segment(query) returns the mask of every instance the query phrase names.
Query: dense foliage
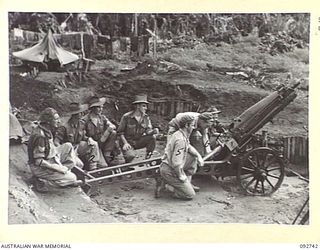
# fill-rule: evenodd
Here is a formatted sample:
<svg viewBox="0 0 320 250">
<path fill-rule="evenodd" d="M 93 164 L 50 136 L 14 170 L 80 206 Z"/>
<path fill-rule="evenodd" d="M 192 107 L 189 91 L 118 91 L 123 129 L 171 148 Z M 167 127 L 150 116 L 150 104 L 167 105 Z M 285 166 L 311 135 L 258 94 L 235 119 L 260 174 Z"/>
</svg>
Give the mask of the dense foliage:
<svg viewBox="0 0 320 250">
<path fill-rule="evenodd" d="M 308 43 L 309 39 L 310 15 L 307 13 L 265 14 L 162 14 L 116 14 L 92 13 L 88 14 L 82 13 L 44 13 L 12 12 L 9 15 L 9 29 L 18 28 L 39 32 L 45 32 L 50 27 L 57 33 L 62 33 L 68 31 L 84 31 L 92 33 L 107 35 L 112 37 L 129 36 L 148 34 L 147 29 L 155 32 L 162 39 L 167 39 L 184 36 L 205 39 L 208 41 L 215 41 L 222 40 L 230 43 L 235 41 L 234 37 L 241 36 L 246 36 L 256 30 L 258 36 L 262 37 L 266 34 L 273 34 L 284 33 L 293 38 L 301 40 Z"/>
</svg>

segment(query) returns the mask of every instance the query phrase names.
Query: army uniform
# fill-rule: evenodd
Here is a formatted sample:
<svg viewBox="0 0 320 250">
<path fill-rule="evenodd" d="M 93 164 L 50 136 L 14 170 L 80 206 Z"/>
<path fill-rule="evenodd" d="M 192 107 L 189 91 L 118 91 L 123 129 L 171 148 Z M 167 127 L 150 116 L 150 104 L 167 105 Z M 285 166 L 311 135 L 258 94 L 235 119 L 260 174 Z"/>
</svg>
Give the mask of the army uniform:
<svg viewBox="0 0 320 250">
<path fill-rule="evenodd" d="M 78 156 L 84 165 L 85 169 L 89 170 L 93 170 L 97 168 L 98 163 L 100 163 L 100 156 L 99 147 L 97 142 L 89 139 L 86 135 L 85 126 L 85 122 L 82 118 L 77 121 L 73 121 L 70 119 L 65 125 L 60 127 L 57 129 L 56 138 L 60 143 L 70 142 L 73 146 Z"/>
<path fill-rule="evenodd" d="M 189 174 L 186 170 L 195 163 L 192 161 L 196 161 L 196 158 L 192 157 L 192 158 L 187 156 L 189 155 L 188 150 L 190 144 L 189 140 L 187 136 L 181 129 L 173 133 L 169 140 L 165 149 L 165 153 L 160 167 L 160 174 L 166 183 L 174 187 L 174 196 L 181 199 L 191 199 L 195 196 L 195 192 L 193 187 L 189 179 L 183 182 L 178 178 L 177 171 L 184 173 L 188 178 Z"/>
<path fill-rule="evenodd" d="M 135 96 L 135 100 L 131 104 L 136 105 L 135 110 L 129 112 L 123 115 L 120 122 L 117 132 L 121 139 L 120 141 L 120 145 L 123 150 L 123 154 L 126 162 L 131 162 L 135 158 L 135 154 L 134 150 L 137 149 L 146 148 L 146 159 L 151 157 L 156 145 L 156 134 L 158 133 L 158 129 L 153 129 L 149 116 L 145 113 L 147 109 L 147 104 L 150 104 L 147 100 L 147 95 L 141 94 Z M 123 148 L 126 141 L 131 147 L 128 149 Z M 141 107 L 144 110 L 140 110 Z"/>
<path fill-rule="evenodd" d="M 117 136 L 116 132 L 115 127 L 106 116 L 100 113 L 95 115 L 91 109 L 86 116 L 82 117 L 85 122 L 85 127 L 86 135 L 91 138 L 98 143 L 99 148 L 101 151 L 107 164 L 110 164 L 113 158 L 113 154 L 115 153 Z M 107 98 L 99 98 L 95 96 L 89 100 L 89 107 L 90 109 L 97 107 L 101 107 L 102 108 Z"/>
<path fill-rule="evenodd" d="M 75 152 L 71 143 L 65 143 L 57 147 L 54 144 L 53 140 L 53 136 L 51 132 L 40 125 L 39 125 L 33 130 L 29 139 L 28 146 L 28 150 L 29 164 L 31 171 L 35 177 L 47 180 L 59 186 L 67 186 L 76 183 L 77 179 L 75 175 L 71 171 L 66 171 L 66 168 L 70 170 L 75 166 L 77 161 Z M 43 160 L 44 160 L 54 167 L 46 167 L 41 164 Z M 37 165 L 36 162 L 41 162 Z"/>
<path fill-rule="evenodd" d="M 133 115 L 134 111 L 130 111 L 122 116 L 118 129 L 118 135 L 124 135 L 127 141 L 132 147 L 132 148 L 123 152 L 124 157 L 126 162 L 130 162 L 134 159 L 135 155 L 134 149 L 138 149 L 145 148 L 147 152 L 153 152 L 155 148 L 156 142 L 155 136 L 152 133 L 153 131 L 151 122 L 149 117 L 147 114 L 143 115 L 139 122 Z M 123 143 L 120 139 L 120 146 L 123 147 Z"/>
</svg>

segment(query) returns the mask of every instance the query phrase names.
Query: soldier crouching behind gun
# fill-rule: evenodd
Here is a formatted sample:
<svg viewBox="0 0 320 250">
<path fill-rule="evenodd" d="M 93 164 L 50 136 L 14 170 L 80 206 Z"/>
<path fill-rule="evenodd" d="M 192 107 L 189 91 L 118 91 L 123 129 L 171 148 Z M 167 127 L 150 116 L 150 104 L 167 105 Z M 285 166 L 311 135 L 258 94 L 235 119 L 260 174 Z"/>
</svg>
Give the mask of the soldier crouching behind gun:
<svg viewBox="0 0 320 250">
<path fill-rule="evenodd" d="M 65 143 L 57 147 L 54 144 L 54 133 L 60 122 L 59 114 L 52 108 L 47 108 L 41 112 L 39 120 L 40 124 L 34 129 L 29 139 L 28 148 L 29 165 L 34 178 L 34 184 L 37 191 L 43 192 L 49 191 L 43 180 L 61 187 L 72 186 L 76 186 L 82 181 L 77 181 L 76 175 L 70 171 L 76 165 L 77 159 L 75 152 L 71 143 Z"/>
<path fill-rule="evenodd" d="M 192 163 L 192 161 L 187 161 L 188 153 L 194 159 L 195 159 L 200 166 L 204 164 L 202 156 L 190 145 L 189 141 L 189 137 L 192 131 L 195 127 L 195 117 L 187 114 L 183 114 L 176 120 L 180 129 L 173 133 L 171 137 L 169 138 L 165 149 L 165 153 L 162 162 L 160 166 L 160 175 L 162 179 L 161 181 L 157 180 L 157 185 L 155 195 L 156 199 L 160 197 L 162 191 L 167 190 L 172 192 L 174 197 L 180 199 L 187 200 L 191 200 L 195 195 L 195 191 L 191 183 L 191 175 L 186 174 L 186 172 Z"/>
<path fill-rule="evenodd" d="M 68 142 L 72 143 L 78 157 L 79 165 L 84 165 L 84 170 L 93 170 L 97 168 L 98 163 L 101 165 L 106 165 L 103 158 L 104 157 L 100 157 L 99 147 L 97 142 L 90 137 L 86 136 L 86 123 L 81 114 L 87 110 L 88 110 L 88 105 L 85 104 L 81 105 L 75 102 L 70 104 L 69 109 L 69 115 L 72 115 L 69 119 L 64 125 L 59 127 L 57 130 L 54 142 L 57 145 Z"/>
</svg>

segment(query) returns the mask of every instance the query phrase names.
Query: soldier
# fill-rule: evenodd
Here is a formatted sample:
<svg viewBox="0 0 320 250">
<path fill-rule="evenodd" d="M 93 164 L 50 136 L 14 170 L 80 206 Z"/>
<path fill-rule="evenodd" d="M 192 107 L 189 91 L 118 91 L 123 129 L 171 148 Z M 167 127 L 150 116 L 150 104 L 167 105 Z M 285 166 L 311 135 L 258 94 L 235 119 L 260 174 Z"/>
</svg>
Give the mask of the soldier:
<svg viewBox="0 0 320 250">
<path fill-rule="evenodd" d="M 76 175 L 71 172 L 71 169 L 76 166 L 76 155 L 71 143 L 65 143 L 57 147 L 53 143 L 54 138 L 53 136 L 60 122 L 59 114 L 52 108 L 47 108 L 41 112 L 39 120 L 40 124 L 34 128 L 28 142 L 28 155 L 29 159 L 28 163 L 35 178 L 35 188 L 40 192 L 49 191 L 42 180 L 46 180 L 58 186 L 64 187 L 67 186 L 76 186 L 80 181 L 77 181 Z"/>
<path fill-rule="evenodd" d="M 148 101 L 146 95 L 137 95 L 133 103 L 135 109 L 123 115 L 120 122 L 118 130 L 118 134 L 120 135 L 120 145 L 122 149 L 125 161 L 130 162 L 135 158 L 135 154 L 134 150 L 137 149 L 146 148 L 146 154 L 145 158 L 147 159 L 151 157 L 156 145 L 156 136 L 159 132 L 158 128 L 153 129 L 149 116 L 146 114 Z"/>
<path fill-rule="evenodd" d="M 162 178 L 162 183 L 157 182 L 157 186 L 155 194 L 156 198 L 160 197 L 161 191 L 165 189 L 173 192 L 173 196 L 177 198 L 187 200 L 191 200 L 195 195 L 195 191 L 191 183 L 191 176 L 188 172 L 184 171 L 189 168 L 190 161 L 187 160 L 188 153 L 201 167 L 204 164 L 203 159 L 199 153 L 191 146 L 189 141 L 189 137 L 192 131 L 195 127 L 195 117 L 191 115 L 187 114 L 183 114 L 177 119 L 177 123 L 180 129 L 172 134 L 168 141 L 165 149 L 165 153 L 160 167 L 160 175 Z"/>
<path fill-rule="evenodd" d="M 85 121 L 82 117 L 82 113 L 89 109 L 87 104 L 81 105 L 75 102 L 70 104 L 69 108 L 70 112 L 68 114 L 72 116 L 69 119 L 64 125 L 59 127 L 56 134 L 54 142 L 59 145 L 66 142 L 71 142 L 77 154 L 80 159 L 78 160 L 84 165 L 84 169 L 89 170 L 93 170 L 97 169 L 98 162 L 100 161 L 100 155 L 98 143 L 91 138 L 86 135 L 86 125 Z"/>
<path fill-rule="evenodd" d="M 211 152 L 211 145 L 210 141 L 209 130 L 217 119 L 217 115 L 221 112 L 215 108 L 209 112 L 198 113 L 196 112 L 189 112 L 181 113 L 177 114 L 175 118 L 173 118 L 169 123 L 169 127 L 168 134 L 169 138 L 173 133 L 179 129 L 179 121 L 181 116 L 185 115 L 189 115 L 194 117 L 196 124 L 196 128 L 192 132 L 190 136 L 190 143 L 192 148 L 193 146 L 197 152 L 203 157 Z M 189 176 L 191 183 L 192 176 L 196 173 L 197 169 L 197 164 L 193 157 L 189 154 L 187 154 L 188 169 L 185 169 Z M 201 191 L 199 187 L 192 184 L 193 188 L 197 192 Z"/>
<path fill-rule="evenodd" d="M 190 142 L 192 146 L 194 146 L 201 155 L 202 156 L 204 156 L 208 154 L 212 151 L 211 147 L 209 130 L 211 129 L 214 124 L 216 120 L 215 116 L 218 114 L 216 113 L 221 111 L 216 111 L 215 113 L 211 112 L 207 112 L 201 113 L 198 117 L 196 130 L 195 128 L 190 136 Z"/>
<path fill-rule="evenodd" d="M 211 149 L 215 149 L 219 144 L 217 142 L 217 136 L 218 138 L 221 134 L 226 132 L 226 130 L 223 125 L 219 122 L 218 118 L 218 114 L 222 112 L 221 111 L 214 107 L 211 108 L 207 110 L 209 111 L 206 112 L 210 112 L 212 115 L 213 122 L 212 126 L 208 128 L 208 132 L 210 143 Z"/>
<path fill-rule="evenodd" d="M 83 118 L 86 123 L 86 133 L 88 137 L 91 137 L 97 142 L 107 164 L 110 165 L 114 157 L 114 151 L 116 147 L 116 139 L 117 135 L 116 130 L 116 126 L 112 123 L 109 120 L 106 116 L 102 114 L 103 108 L 104 103 L 106 102 L 106 98 L 99 98 L 96 96 L 94 96 L 89 99 L 89 113 Z"/>
<path fill-rule="evenodd" d="M 206 118 L 205 117 L 211 116 L 211 119 L 210 119 L 212 123 L 209 127 L 211 131 L 213 125 L 214 128 L 221 126 L 218 121 L 218 114 L 222 112 L 217 109 L 218 108 L 212 107 L 205 112 L 201 113 L 195 112 L 190 112 L 178 113 L 175 118 L 174 118 L 169 122 L 168 127 L 169 125 L 168 132 L 168 136 L 169 136 L 179 129 L 177 121 L 176 121 L 179 117 L 180 116 L 184 114 L 187 114 L 195 117 L 196 121 L 196 124 L 198 124 L 199 116 L 202 114 L 202 120 L 206 120 Z M 200 121 L 200 125 L 202 128 L 204 124 Z"/>
</svg>

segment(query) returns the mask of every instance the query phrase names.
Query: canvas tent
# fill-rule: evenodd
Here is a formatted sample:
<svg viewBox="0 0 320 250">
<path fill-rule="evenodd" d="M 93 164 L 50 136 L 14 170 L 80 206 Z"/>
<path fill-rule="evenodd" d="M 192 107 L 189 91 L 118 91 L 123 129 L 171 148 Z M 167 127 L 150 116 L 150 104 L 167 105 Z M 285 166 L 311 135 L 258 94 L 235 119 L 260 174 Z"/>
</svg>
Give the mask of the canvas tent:
<svg viewBox="0 0 320 250">
<path fill-rule="evenodd" d="M 44 38 L 40 40 L 37 44 L 32 47 L 17 52 L 13 52 L 13 56 L 14 56 L 22 60 L 30 61 L 35 62 L 45 62 L 50 59 L 55 60 L 55 59 L 59 60 L 61 66 L 75 61 L 79 59 L 77 55 L 72 53 L 65 50 L 56 42 L 54 38 L 51 30 L 49 29 L 48 33 L 46 34 Z"/>
</svg>

